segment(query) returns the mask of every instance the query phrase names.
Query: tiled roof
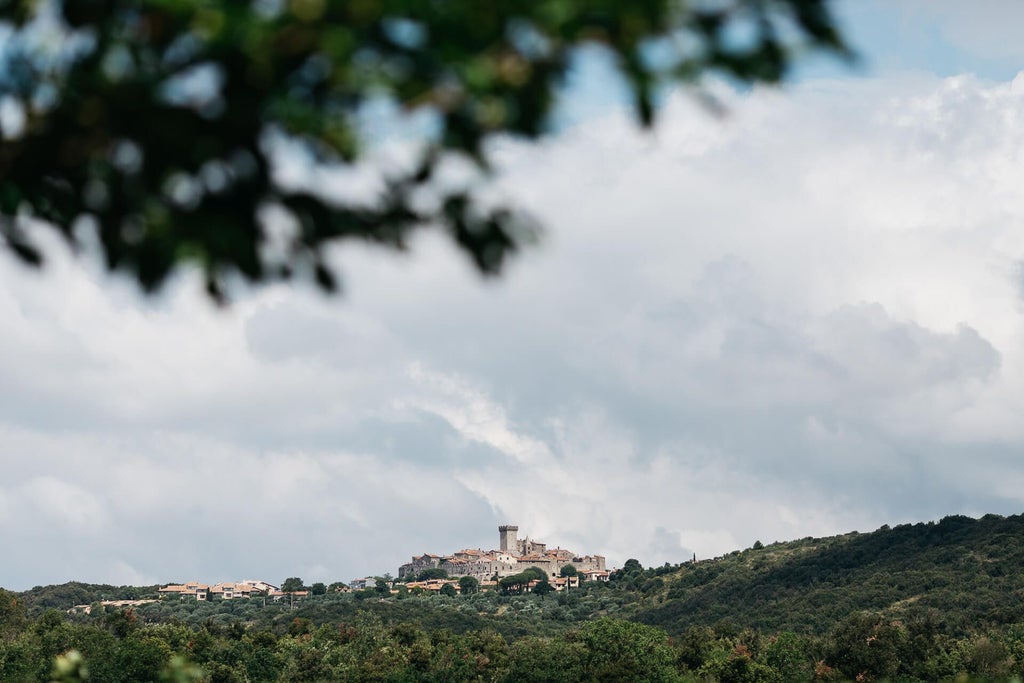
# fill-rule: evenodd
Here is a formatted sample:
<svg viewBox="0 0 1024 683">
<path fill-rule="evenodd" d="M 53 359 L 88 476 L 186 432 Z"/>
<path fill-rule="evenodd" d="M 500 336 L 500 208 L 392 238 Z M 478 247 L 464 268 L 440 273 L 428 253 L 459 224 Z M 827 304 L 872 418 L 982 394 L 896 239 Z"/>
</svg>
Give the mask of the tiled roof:
<svg viewBox="0 0 1024 683">
<path fill-rule="evenodd" d="M 251 592 L 261 590 L 265 587 L 274 587 L 264 581 L 249 580 L 238 582 L 220 582 L 211 586 L 207 584 L 195 582 L 189 582 L 185 584 L 170 584 L 162 588 L 158 589 L 158 592 L 165 593 L 190 593 L 199 590 L 210 590 L 214 592 L 221 592 L 228 590 L 240 593 Z"/>
</svg>

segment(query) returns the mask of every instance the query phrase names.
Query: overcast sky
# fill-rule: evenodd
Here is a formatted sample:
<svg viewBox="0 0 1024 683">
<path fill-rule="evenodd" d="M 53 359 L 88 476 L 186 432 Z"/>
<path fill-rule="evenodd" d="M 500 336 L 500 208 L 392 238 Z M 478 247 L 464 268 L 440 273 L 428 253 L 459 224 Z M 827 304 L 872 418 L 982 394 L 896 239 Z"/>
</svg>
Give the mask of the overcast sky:
<svg viewBox="0 0 1024 683">
<path fill-rule="evenodd" d="M 71 580 L 143 584 L 194 579 L 343 580 L 391 571 L 414 554 L 496 546 L 498 523 L 518 523 L 522 534 L 581 552 L 606 554 L 614 566 L 633 556 L 647 566 L 713 556 L 754 543 L 838 533 L 955 514 L 1020 513 L 1024 507 L 1024 86 L 1021 4 L 877 0 L 841 5 L 848 32 L 866 59 L 856 71 L 817 60 L 805 66 L 791 87 L 724 96 L 729 115 L 714 119 L 683 93 L 668 99 L 655 132 L 638 133 L 595 64 L 584 67 L 561 114 L 561 132 L 535 145 L 505 143 L 496 150 L 503 192 L 541 217 L 547 229 L 541 244 L 524 252 L 499 281 L 483 282 L 445 241 L 424 233 L 406 256 L 349 246 L 338 255 L 346 293 L 329 299 L 303 288 L 274 287 L 246 294 L 227 310 L 213 310 L 191 279 L 176 283 L 160 299 L 142 300 L 128 285 L 60 254 L 41 275 L 0 258 L 0 546 L 0 586 L 16 589 Z"/>
</svg>

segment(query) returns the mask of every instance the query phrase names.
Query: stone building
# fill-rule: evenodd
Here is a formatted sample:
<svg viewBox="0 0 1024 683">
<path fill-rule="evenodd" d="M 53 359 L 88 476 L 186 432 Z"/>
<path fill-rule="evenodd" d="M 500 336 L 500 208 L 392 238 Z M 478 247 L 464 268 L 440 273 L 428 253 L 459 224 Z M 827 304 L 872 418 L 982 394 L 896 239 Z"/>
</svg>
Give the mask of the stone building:
<svg viewBox="0 0 1024 683">
<path fill-rule="evenodd" d="M 409 577 L 414 577 L 422 571 L 426 569 L 435 568 L 439 567 L 443 558 L 441 556 L 432 554 L 424 554 L 418 557 L 414 556 L 411 562 L 401 566 L 399 570 L 398 578 L 403 579 Z"/>
<path fill-rule="evenodd" d="M 398 571 L 398 578 L 403 579 L 413 578 L 424 569 L 438 567 L 445 570 L 449 576 L 472 576 L 482 581 L 495 577 L 499 578 L 519 573 L 530 567 L 536 567 L 553 577 L 557 576 L 565 565 L 571 564 L 580 572 L 605 572 L 605 557 L 598 555 L 580 555 L 563 548 L 547 549 L 548 544 L 527 538 L 519 539 L 517 525 L 501 525 L 499 529 L 499 548 L 495 550 L 464 549 L 447 556 L 427 554 L 413 557 L 411 561 L 401 566 Z"/>
</svg>

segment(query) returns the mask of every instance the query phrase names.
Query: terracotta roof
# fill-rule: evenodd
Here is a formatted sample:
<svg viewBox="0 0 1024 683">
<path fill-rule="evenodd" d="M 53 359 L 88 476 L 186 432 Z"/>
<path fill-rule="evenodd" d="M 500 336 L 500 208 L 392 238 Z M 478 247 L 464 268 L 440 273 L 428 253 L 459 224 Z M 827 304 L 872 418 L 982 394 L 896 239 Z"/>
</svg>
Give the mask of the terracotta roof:
<svg viewBox="0 0 1024 683">
<path fill-rule="evenodd" d="M 218 583 L 209 590 L 215 593 L 220 593 L 228 591 L 239 593 L 250 593 L 258 589 L 249 584 L 233 583 Z"/>
<path fill-rule="evenodd" d="M 440 590 L 445 585 L 457 585 L 459 580 L 453 579 L 430 579 L 430 580 L 415 582 L 409 582 L 405 584 L 409 590 L 418 588 L 428 590 Z"/>
</svg>

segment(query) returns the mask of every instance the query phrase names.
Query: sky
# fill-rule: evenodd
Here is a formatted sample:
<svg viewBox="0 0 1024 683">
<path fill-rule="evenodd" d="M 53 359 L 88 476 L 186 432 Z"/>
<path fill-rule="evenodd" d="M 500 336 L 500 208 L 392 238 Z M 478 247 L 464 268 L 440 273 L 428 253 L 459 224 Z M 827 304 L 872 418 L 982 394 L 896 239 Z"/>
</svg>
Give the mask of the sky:
<svg viewBox="0 0 1024 683">
<path fill-rule="evenodd" d="M 843 25 L 862 58 L 855 68 L 815 57 L 783 89 L 717 90 L 727 114 L 715 117 L 684 91 L 667 96 L 654 131 L 638 131 L 598 59 L 583 60 L 565 96 L 556 132 L 536 144 L 504 140 L 493 149 L 502 193 L 538 216 L 546 227 L 541 242 L 520 254 L 499 280 L 482 280 L 442 237 L 425 231 L 404 255 L 351 245 L 336 253 L 344 294 L 327 298 L 308 288 L 277 286 L 246 292 L 227 309 L 215 309 L 187 276 L 150 300 L 54 243 L 48 268 L 38 273 L 0 257 L 0 546 L 0 586 L 15 590 L 71 580 L 132 584 L 243 579 L 335 581 L 391 572 L 415 554 L 497 545 L 497 525 L 515 522 L 523 534 L 583 553 L 605 554 L 613 567 L 635 557 L 647 566 L 715 556 L 752 545 L 964 514 L 1018 514 L 1024 507 L 1024 137 L 1024 46 L 1015 35 L 1024 7 L 1012 2 L 851 0 L 837 5 Z"/>
</svg>

